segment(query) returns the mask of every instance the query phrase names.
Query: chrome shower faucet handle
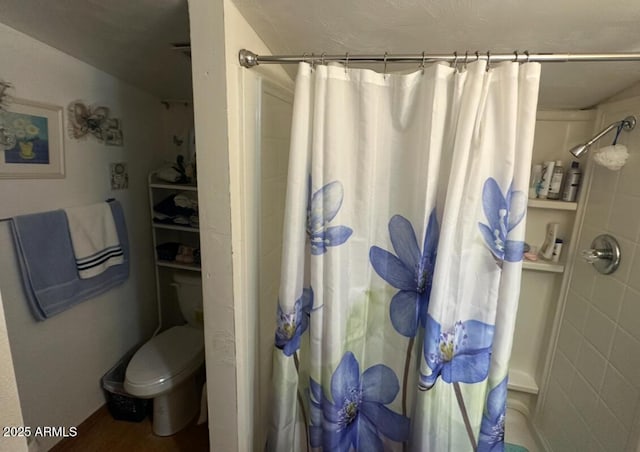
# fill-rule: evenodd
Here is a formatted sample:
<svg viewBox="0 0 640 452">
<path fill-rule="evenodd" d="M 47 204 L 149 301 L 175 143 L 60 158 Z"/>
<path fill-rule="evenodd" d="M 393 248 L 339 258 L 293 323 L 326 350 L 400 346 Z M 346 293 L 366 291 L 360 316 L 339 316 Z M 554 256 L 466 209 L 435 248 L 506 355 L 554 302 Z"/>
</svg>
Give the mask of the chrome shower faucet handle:
<svg viewBox="0 0 640 452">
<path fill-rule="evenodd" d="M 600 234 L 591 243 L 591 249 L 585 249 L 580 252 L 582 258 L 588 263 L 592 264 L 597 271 L 603 274 L 611 274 L 618 268 L 621 258 L 621 252 L 620 247 L 616 239 L 612 236 L 608 234 Z"/>
</svg>

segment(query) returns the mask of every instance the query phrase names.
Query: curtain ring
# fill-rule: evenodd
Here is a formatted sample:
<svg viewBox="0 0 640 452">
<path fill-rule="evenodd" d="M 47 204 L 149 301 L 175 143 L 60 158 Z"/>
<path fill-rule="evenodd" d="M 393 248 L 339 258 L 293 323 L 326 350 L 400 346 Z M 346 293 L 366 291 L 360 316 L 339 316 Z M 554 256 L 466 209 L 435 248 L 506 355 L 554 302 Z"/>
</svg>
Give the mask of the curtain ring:
<svg viewBox="0 0 640 452">
<path fill-rule="evenodd" d="M 384 79 L 386 79 L 387 75 L 387 60 L 388 52 L 385 52 L 384 57 Z"/>
<path fill-rule="evenodd" d="M 487 62 L 486 71 L 488 72 L 490 70 L 491 64 L 491 56 L 490 51 L 487 51 Z"/>
<path fill-rule="evenodd" d="M 312 70 L 315 70 L 316 62 L 316 58 L 314 53 L 312 51 L 311 56 L 311 66 Z"/>
<path fill-rule="evenodd" d="M 476 58 L 476 62 L 479 61 L 479 53 L 477 50 L 475 53 Z"/>
<path fill-rule="evenodd" d="M 518 52 L 516 49 L 514 52 L 514 62 L 517 63 L 518 61 Z"/>
<path fill-rule="evenodd" d="M 454 71 L 457 71 L 458 60 L 458 56 L 457 51 L 454 51 L 454 60 L 453 65 Z"/>
<path fill-rule="evenodd" d="M 468 58 L 468 51 L 465 51 L 465 57 L 463 66 L 463 70 L 466 70 L 467 66 Z"/>
<path fill-rule="evenodd" d="M 425 68 L 425 61 L 426 57 L 425 55 L 425 51 L 423 51 L 422 54 L 422 61 L 420 67 L 422 71 L 422 74 L 424 74 Z"/>
<path fill-rule="evenodd" d="M 321 55 L 321 65 L 324 65 L 325 63 L 325 58 L 326 52 L 323 52 Z"/>
<path fill-rule="evenodd" d="M 524 54 L 527 56 L 527 61 L 525 62 L 529 63 L 530 61 L 530 55 L 528 50 L 525 50 Z"/>
<path fill-rule="evenodd" d="M 345 57 L 345 67 L 344 69 L 346 75 L 348 73 L 349 57 L 349 52 L 346 52 Z"/>
<path fill-rule="evenodd" d="M 307 55 L 309 55 L 305 52 L 306 53 L 303 53 L 302 57 L 302 61 L 305 63 L 307 63 Z"/>
</svg>

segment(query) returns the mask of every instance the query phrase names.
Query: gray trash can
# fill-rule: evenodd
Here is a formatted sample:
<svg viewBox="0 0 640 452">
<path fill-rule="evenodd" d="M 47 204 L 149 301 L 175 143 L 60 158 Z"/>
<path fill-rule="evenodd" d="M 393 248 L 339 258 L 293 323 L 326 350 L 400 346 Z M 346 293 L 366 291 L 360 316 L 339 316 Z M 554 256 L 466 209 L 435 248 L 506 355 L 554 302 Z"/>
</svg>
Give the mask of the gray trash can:
<svg viewBox="0 0 640 452">
<path fill-rule="evenodd" d="M 114 419 L 135 422 L 139 422 L 146 418 L 148 413 L 150 412 L 152 400 L 148 399 L 140 399 L 132 396 L 125 391 L 124 384 L 126 369 L 129 362 L 137 349 L 137 348 L 129 352 L 112 367 L 101 379 L 102 387 L 104 391 L 108 409 Z"/>
</svg>

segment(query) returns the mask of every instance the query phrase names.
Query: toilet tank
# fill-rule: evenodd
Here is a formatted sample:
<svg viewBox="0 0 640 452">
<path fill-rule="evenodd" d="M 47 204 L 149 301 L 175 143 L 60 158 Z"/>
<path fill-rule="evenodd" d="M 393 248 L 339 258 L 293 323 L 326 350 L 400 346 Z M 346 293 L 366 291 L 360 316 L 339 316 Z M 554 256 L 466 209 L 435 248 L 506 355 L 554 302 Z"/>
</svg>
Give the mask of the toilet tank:
<svg viewBox="0 0 640 452">
<path fill-rule="evenodd" d="M 175 273 L 173 277 L 174 285 L 176 289 L 180 311 L 189 325 L 203 330 L 202 284 L 201 277 L 190 274 L 180 273 Z"/>
</svg>

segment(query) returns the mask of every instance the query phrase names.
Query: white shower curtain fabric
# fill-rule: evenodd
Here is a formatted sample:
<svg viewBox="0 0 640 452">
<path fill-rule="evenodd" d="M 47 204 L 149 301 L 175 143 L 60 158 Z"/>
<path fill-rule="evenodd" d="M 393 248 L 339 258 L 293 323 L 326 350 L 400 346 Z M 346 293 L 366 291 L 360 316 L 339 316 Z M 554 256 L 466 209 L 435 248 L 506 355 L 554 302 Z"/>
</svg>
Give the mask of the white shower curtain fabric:
<svg viewBox="0 0 640 452">
<path fill-rule="evenodd" d="M 540 72 L 539 64 L 501 63 L 487 70 L 485 61 L 477 61 L 461 71 L 439 63 L 410 74 L 380 74 L 370 70 L 300 63 L 296 84 L 285 219 L 283 260 L 274 354 L 273 414 L 267 449 L 277 451 L 501 451 L 504 447 L 504 424 L 508 367 L 519 294 L 528 184 Z"/>
</svg>

